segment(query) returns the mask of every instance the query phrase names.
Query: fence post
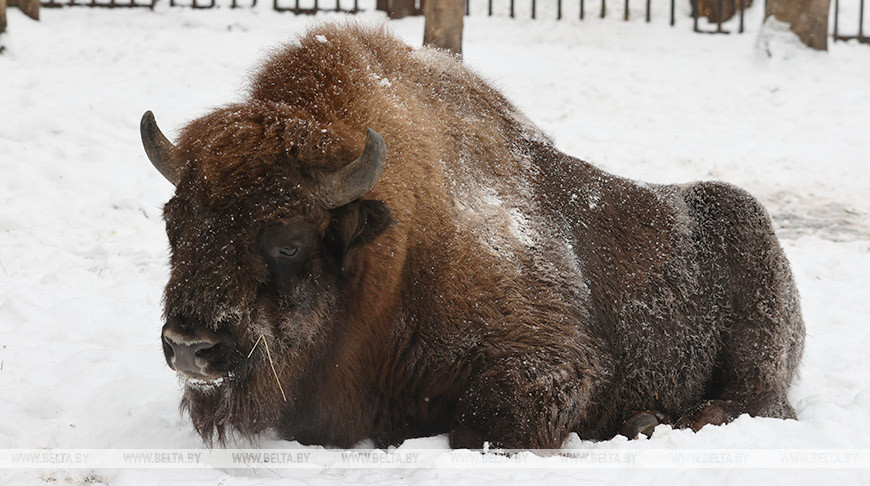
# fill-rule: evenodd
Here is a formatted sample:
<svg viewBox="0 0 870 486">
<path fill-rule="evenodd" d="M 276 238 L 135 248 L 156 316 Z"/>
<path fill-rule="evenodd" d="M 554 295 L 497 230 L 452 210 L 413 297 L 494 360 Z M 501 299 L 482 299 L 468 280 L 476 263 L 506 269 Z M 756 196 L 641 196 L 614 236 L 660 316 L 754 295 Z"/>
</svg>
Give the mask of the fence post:
<svg viewBox="0 0 870 486">
<path fill-rule="evenodd" d="M 466 3 L 462 0 L 427 0 L 425 4 L 424 44 L 446 49 L 461 56 L 462 50 L 463 14 L 466 9 Z"/>
<path fill-rule="evenodd" d="M 863 28 L 864 12 L 864 0 L 860 0 L 859 9 L 859 19 L 858 38 L 859 42 L 863 42 L 864 40 Z"/>
<path fill-rule="evenodd" d="M 389 4 L 389 8 L 387 12 L 390 19 L 397 19 L 416 14 L 416 6 L 414 0 L 390 0 Z"/>
<path fill-rule="evenodd" d="M 6 28 L 6 0 L 0 0 L 0 33 L 4 32 Z"/>
<path fill-rule="evenodd" d="M 791 31 L 795 33 L 803 43 L 813 49 L 827 51 L 828 23 L 830 8 L 830 0 L 768 0 L 766 4 L 764 23 L 771 16 L 782 22 L 789 24 Z"/>
<path fill-rule="evenodd" d="M 7 0 L 7 7 L 16 6 L 27 16 L 35 20 L 39 20 L 40 0 Z"/>
</svg>

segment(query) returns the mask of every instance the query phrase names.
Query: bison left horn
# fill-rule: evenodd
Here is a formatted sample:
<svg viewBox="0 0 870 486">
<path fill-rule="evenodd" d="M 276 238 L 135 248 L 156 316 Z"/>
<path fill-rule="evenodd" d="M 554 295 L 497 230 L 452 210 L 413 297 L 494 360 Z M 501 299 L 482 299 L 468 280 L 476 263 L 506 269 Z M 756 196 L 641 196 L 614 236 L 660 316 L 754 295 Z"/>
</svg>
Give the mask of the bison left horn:
<svg viewBox="0 0 870 486">
<path fill-rule="evenodd" d="M 146 111 L 141 119 L 140 128 L 141 137 L 146 154 L 153 165 L 162 175 L 174 185 L 178 184 L 183 174 L 184 166 L 178 163 L 176 156 L 176 150 L 173 144 L 166 138 L 157 125 L 152 111 Z"/>
<path fill-rule="evenodd" d="M 366 142 L 363 152 L 355 161 L 323 177 L 318 195 L 321 200 L 330 210 L 347 204 L 357 199 L 372 189 L 378 181 L 385 167 L 386 155 L 386 146 L 383 138 L 378 133 L 371 129 L 367 129 Z"/>
</svg>

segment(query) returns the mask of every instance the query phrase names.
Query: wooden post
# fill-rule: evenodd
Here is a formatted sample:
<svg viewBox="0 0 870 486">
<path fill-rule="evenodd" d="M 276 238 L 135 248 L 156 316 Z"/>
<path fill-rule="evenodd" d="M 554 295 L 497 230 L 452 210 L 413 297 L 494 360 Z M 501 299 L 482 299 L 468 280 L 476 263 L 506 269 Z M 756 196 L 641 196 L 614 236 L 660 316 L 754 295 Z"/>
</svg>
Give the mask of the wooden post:
<svg viewBox="0 0 870 486">
<path fill-rule="evenodd" d="M 27 16 L 35 20 L 39 20 L 40 6 L 40 0 L 19 0 L 19 9 Z"/>
<path fill-rule="evenodd" d="M 35 20 L 39 20 L 40 0 L 7 0 L 7 6 L 10 7 L 16 6 L 27 16 Z"/>
<path fill-rule="evenodd" d="M 388 17 L 391 19 L 397 19 L 415 15 L 415 0 L 389 0 L 389 4 Z"/>
<path fill-rule="evenodd" d="M 791 29 L 800 39 L 806 45 L 814 49 L 827 51 L 828 19 L 830 7 L 830 0 L 768 0 L 764 20 L 771 16 L 778 20 L 789 24 Z"/>
<path fill-rule="evenodd" d="M 6 18 L 6 0 L 0 0 L 0 33 L 3 33 L 5 31 L 7 23 Z"/>
<path fill-rule="evenodd" d="M 465 0 L 427 0 L 425 4 L 424 44 L 446 49 L 461 56 L 462 50 L 462 41 L 463 19 L 465 4 Z"/>
</svg>

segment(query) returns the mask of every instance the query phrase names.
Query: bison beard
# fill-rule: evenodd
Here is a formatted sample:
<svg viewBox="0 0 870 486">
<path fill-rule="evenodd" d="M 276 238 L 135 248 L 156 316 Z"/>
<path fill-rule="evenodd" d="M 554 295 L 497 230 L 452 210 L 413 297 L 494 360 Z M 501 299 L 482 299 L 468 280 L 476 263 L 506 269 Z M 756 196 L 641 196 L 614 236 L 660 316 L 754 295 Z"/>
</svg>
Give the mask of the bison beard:
<svg viewBox="0 0 870 486">
<path fill-rule="evenodd" d="M 584 439 L 606 439 L 621 431 L 632 436 L 665 421 L 696 430 L 707 423 L 722 423 L 742 414 L 795 418 L 786 396 L 802 353 L 804 330 L 792 274 L 763 208 L 748 194 L 727 184 L 651 185 L 624 180 L 562 153 L 496 90 L 444 52 L 406 47 L 382 28 L 326 25 L 273 55 L 256 77 L 246 100 L 217 110 L 186 125 L 175 145 L 163 136 L 149 111 L 142 121 L 143 142 L 152 164 L 177 187 L 164 212 L 171 249 L 171 276 L 165 292 L 164 354 L 186 383 L 183 403 L 204 440 L 224 440 L 231 429 L 251 438 L 271 427 L 300 442 L 349 446 L 370 437 L 381 447 L 412 437 L 449 432 L 452 447 L 555 448 L 574 430 Z"/>
</svg>

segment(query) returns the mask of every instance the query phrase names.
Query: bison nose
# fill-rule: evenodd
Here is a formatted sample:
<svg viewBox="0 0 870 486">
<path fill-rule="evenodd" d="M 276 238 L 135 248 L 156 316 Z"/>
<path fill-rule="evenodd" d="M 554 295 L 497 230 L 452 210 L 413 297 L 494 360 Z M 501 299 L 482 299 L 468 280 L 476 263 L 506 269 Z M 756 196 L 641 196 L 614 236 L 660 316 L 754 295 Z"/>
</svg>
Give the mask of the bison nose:
<svg viewBox="0 0 870 486">
<path fill-rule="evenodd" d="M 199 340 L 192 342 L 179 342 L 164 333 L 164 339 L 171 349 L 172 354 L 171 363 L 176 371 L 196 375 L 207 375 L 206 368 L 217 349 L 219 345 L 218 341 L 204 340 Z"/>
</svg>

